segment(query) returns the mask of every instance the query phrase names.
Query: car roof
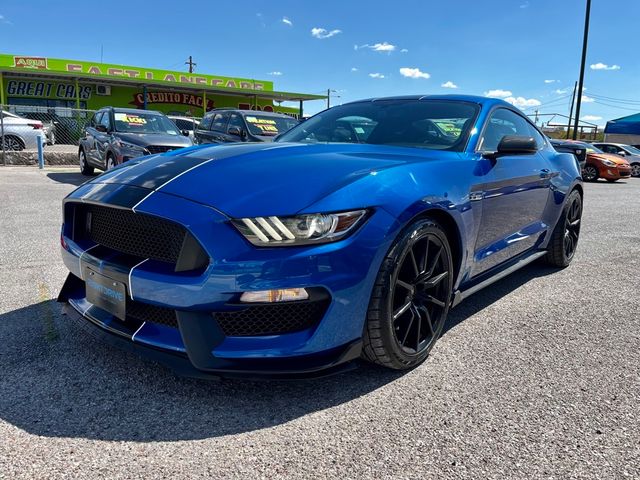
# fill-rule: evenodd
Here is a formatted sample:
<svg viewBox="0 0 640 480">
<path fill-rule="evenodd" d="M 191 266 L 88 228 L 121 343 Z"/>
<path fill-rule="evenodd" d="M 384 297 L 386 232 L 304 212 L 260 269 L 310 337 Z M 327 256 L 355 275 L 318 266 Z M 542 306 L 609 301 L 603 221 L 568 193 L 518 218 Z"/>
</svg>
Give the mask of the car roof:
<svg viewBox="0 0 640 480">
<path fill-rule="evenodd" d="M 476 103 L 482 105 L 503 105 L 514 109 L 517 108 L 501 99 L 481 96 L 454 94 L 442 94 L 440 95 L 409 95 L 401 96 L 377 97 L 354 101 L 344 104 L 355 104 L 360 103 L 382 101 L 405 100 L 423 101 L 424 100 L 443 100 Z"/>
<path fill-rule="evenodd" d="M 166 115 L 171 119 L 180 119 L 185 120 L 194 121 L 198 122 L 199 120 L 197 118 L 193 117 L 182 116 L 176 115 Z"/>
<path fill-rule="evenodd" d="M 132 108 L 110 107 L 103 107 L 105 108 L 99 110 L 107 109 L 111 109 L 115 112 L 122 113 L 128 113 L 139 114 L 142 112 L 149 114 L 156 115 L 165 115 L 161 112 L 152 110 L 136 109 Z"/>
<path fill-rule="evenodd" d="M 232 112 L 237 113 L 243 115 L 261 115 L 278 117 L 282 117 L 293 118 L 288 115 L 278 112 L 273 112 L 253 110 L 244 110 L 231 107 L 227 108 L 220 108 L 212 109 L 206 113 L 209 114 L 220 112 Z"/>
</svg>

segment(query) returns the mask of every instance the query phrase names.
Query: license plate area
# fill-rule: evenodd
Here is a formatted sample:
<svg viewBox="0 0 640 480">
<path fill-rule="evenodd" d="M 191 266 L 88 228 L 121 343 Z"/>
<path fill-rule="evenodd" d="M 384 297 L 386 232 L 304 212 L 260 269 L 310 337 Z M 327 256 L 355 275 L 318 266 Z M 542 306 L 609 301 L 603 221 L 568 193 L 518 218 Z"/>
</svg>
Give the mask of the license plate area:
<svg viewBox="0 0 640 480">
<path fill-rule="evenodd" d="M 124 321 L 126 317 L 126 287 L 124 283 L 118 282 L 87 267 L 86 266 L 85 273 L 86 297 L 87 301 Z"/>
</svg>

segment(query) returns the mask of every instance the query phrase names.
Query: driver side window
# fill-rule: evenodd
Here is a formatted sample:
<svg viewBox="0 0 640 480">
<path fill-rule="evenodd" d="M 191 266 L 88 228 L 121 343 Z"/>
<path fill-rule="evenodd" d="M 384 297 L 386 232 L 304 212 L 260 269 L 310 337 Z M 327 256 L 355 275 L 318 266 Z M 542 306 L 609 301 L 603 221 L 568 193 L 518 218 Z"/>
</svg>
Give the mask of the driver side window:
<svg viewBox="0 0 640 480">
<path fill-rule="evenodd" d="M 479 150 L 486 152 L 493 152 L 497 151 L 498 146 L 503 137 L 508 135 L 533 136 L 539 142 L 534 133 L 534 128 L 522 117 L 509 109 L 500 108 L 493 112 L 488 121 L 482 137 L 479 144 Z"/>
</svg>

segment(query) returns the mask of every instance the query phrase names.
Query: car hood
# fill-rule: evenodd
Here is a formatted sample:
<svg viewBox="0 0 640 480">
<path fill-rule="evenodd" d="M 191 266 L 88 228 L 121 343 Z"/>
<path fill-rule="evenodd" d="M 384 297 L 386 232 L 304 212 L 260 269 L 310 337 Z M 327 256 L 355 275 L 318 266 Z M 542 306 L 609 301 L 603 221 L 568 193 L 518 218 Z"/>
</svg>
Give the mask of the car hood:
<svg viewBox="0 0 640 480">
<path fill-rule="evenodd" d="M 321 199 L 359 179 L 384 170 L 420 161 L 433 161 L 443 158 L 450 159 L 458 154 L 450 152 L 438 152 L 409 148 L 351 144 L 292 144 L 276 143 L 247 143 L 197 147 L 158 156 L 144 157 L 129 162 L 94 179 L 93 183 L 116 183 L 151 189 L 186 198 L 212 207 L 232 217 L 293 214 L 305 209 Z M 345 208 L 355 205 L 368 206 L 365 198 L 349 198 L 345 195 Z"/>
<path fill-rule="evenodd" d="M 608 160 L 613 162 L 619 165 L 629 165 L 629 162 L 624 158 L 618 155 L 605 153 L 591 153 L 587 155 L 590 159 L 599 160 Z"/>
<path fill-rule="evenodd" d="M 156 134 L 143 134 L 131 133 L 117 132 L 113 135 L 126 142 L 143 147 L 151 145 L 166 146 L 177 146 L 182 147 L 191 146 L 192 144 L 191 140 L 182 135 Z"/>
</svg>

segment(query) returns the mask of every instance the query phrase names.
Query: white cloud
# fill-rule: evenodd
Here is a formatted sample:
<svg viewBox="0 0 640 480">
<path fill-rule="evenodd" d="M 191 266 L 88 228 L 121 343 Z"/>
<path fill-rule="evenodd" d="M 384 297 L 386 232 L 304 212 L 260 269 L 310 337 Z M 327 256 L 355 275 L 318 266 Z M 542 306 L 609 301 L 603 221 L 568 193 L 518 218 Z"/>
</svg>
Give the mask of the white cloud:
<svg viewBox="0 0 640 480">
<path fill-rule="evenodd" d="M 441 87 L 445 88 L 456 89 L 459 87 L 452 81 L 448 81 L 446 82 L 441 84 Z"/>
<path fill-rule="evenodd" d="M 360 45 L 354 45 L 354 50 L 362 49 L 367 48 L 379 52 L 385 52 L 389 53 L 395 51 L 398 47 L 387 42 L 383 42 L 381 43 L 377 43 L 372 45 L 368 44 Z"/>
<path fill-rule="evenodd" d="M 407 53 L 409 50 L 405 48 L 404 48 L 399 51 L 402 53 Z"/>
<path fill-rule="evenodd" d="M 622 68 L 618 65 L 614 65 L 616 64 L 610 66 L 601 62 L 597 62 L 599 63 L 591 64 L 590 67 L 593 70 L 619 70 Z"/>
<path fill-rule="evenodd" d="M 351 72 L 357 72 L 359 69 L 355 67 L 352 67 L 351 70 Z"/>
<path fill-rule="evenodd" d="M 504 99 L 504 100 L 509 103 L 519 108 L 526 108 L 535 107 L 541 105 L 540 101 L 536 99 L 527 99 L 523 97 L 516 97 L 510 96 Z"/>
<path fill-rule="evenodd" d="M 569 92 L 567 88 L 564 89 L 557 89 L 556 88 L 555 93 L 559 95 L 563 95 Z"/>
<path fill-rule="evenodd" d="M 293 25 L 292 21 L 288 18 L 287 17 L 283 17 L 281 22 L 289 26 L 293 26 Z"/>
<path fill-rule="evenodd" d="M 379 79 L 383 79 L 386 77 L 383 74 L 379 73 L 369 73 L 369 77 Z"/>
<path fill-rule="evenodd" d="M 588 121 L 595 121 L 602 120 L 602 118 L 601 116 L 591 115 L 586 115 L 582 117 L 581 116 L 581 120 Z"/>
<path fill-rule="evenodd" d="M 582 95 L 582 102 L 585 103 L 593 103 L 595 100 L 593 98 L 589 97 L 586 95 Z"/>
<path fill-rule="evenodd" d="M 511 91 L 507 90 L 497 89 L 493 89 L 495 90 L 491 90 L 484 92 L 485 96 L 493 98 L 505 98 L 510 97 L 514 94 Z"/>
<path fill-rule="evenodd" d="M 336 29 L 328 31 L 327 29 L 316 27 L 315 27 L 311 29 L 311 33 L 313 37 L 320 39 L 324 39 L 332 37 L 338 34 L 342 33 L 342 31 L 338 29 Z"/>
<path fill-rule="evenodd" d="M 399 69 L 400 74 L 405 77 L 417 79 L 419 78 L 428 79 L 430 78 L 430 74 L 422 71 L 418 68 L 414 68 L 404 67 Z"/>
<path fill-rule="evenodd" d="M 550 79 L 545 79 L 544 82 L 546 84 L 550 84 L 558 82 L 558 80 Z"/>
<path fill-rule="evenodd" d="M 529 1 L 528 0 L 524 2 L 525 3 L 520 4 L 520 9 L 525 9 L 529 7 L 530 5 Z"/>
<path fill-rule="evenodd" d="M 282 72 L 278 71 L 271 71 L 273 72 L 269 72 L 268 75 L 277 76 L 282 76 L 283 74 Z"/>
</svg>

